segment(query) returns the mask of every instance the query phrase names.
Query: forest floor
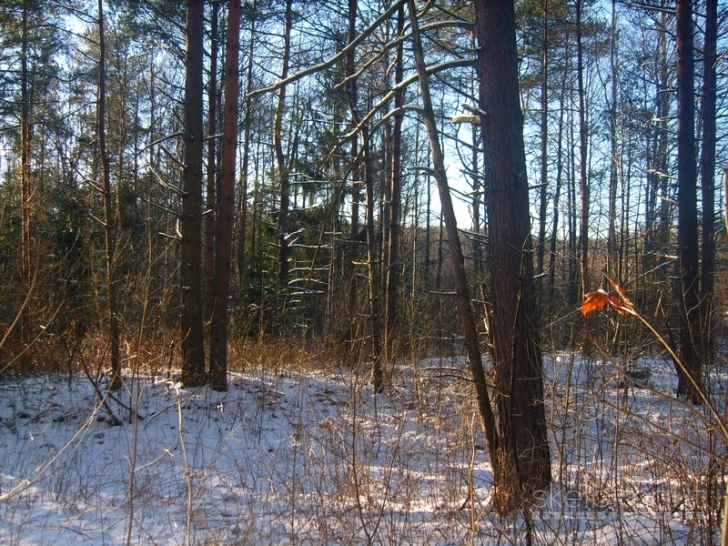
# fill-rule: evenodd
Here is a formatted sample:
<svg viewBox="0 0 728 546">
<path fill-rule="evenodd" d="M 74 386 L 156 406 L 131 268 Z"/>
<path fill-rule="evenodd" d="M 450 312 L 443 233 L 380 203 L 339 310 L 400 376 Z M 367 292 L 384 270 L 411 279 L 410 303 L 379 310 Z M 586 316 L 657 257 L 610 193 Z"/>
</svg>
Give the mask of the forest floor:
<svg viewBox="0 0 728 546">
<path fill-rule="evenodd" d="M 101 404 L 91 381 L 82 375 L 50 375 L 5 379 L 0 384 L 0 544 L 113 544 L 525 544 L 529 527 L 533 544 L 710 544 L 718 534 L 718 507 L 725 482 L 710 452 L 724 453 L 724 446 L 717 446 L 703 419 L 705 414 L 670 398 L 676 382 L 671 364 L 659 357 L 637 360 L 629 365 L 651 388 L 619 388 L 624 380 L 613 363 L 564 354 L 546 358 L 549 428 L 551 433 L 554 487 L 541 493 L 529 513 L 501 519 L 489 510 L 491 475 L 464 360 L 455 358 L 430 359 L 395 366 L 392 389 L 373 397 L 367 370 L 326 366 L 253 367 L 231 375 L 228 393 L 182 388 L 172 377 L 127 374 L 125 391 Z M 715 399 L 725 399 L 726 376 L 713 369 L 711 383 Z"/>
</svg>

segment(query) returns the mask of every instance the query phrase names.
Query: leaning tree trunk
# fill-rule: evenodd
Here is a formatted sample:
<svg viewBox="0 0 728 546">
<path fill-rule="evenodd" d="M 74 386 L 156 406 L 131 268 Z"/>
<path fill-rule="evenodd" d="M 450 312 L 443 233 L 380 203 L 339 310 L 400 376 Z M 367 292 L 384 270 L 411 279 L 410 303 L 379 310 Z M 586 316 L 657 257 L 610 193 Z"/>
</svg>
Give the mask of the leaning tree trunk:
<svg viewBox="0 0 728 546">
<path fill-rule="evenodd" d="M 489 222 L 489 242 L 492 307 L 490 319 L 496 382 L 496 405 L 498 409 L 498 456 L 501 488 L 496 490 L 493 507 L 502 514 L 527 504 L 535 491 L 548 487 L 551 481 L 550 455 L 544 405 L 542 356 L 540 346 L 533 265 L 533 246 L 530 231 L 529 199 L 523 138 L 523 116 L 520 106 L 514 0 L 476 0 L 476 30 L 479 43 L 477 64 L 481 85 L 480 106 L 483 113 L 481 120 L 485 153 L 485 179 L 487 211 Z"/>
<path fill-rule="evenodd" d="M 415 0 L 408 0 L 408 6 L 412 33 L 412 46 L 420 84 L 423 107 L 422 114 L 427 130 L 432 157 L 433 173 L 437 184 L 442 213 L 446 228 L 456 289 L 458 313 L 474 386 L 476 391 L 479 413 L 494 476 L 494 487 L 496 491 L 505 490 L 510 487 L 510 482 L 503 480 L 504 473 L 500 471 L 502 461 L 500 456 L 499 439 L 496 433 L 496 424 L 490 401 L 474 317 L 470 299 L 470 293 L 452 200 L 450 193 L 436 121 L 431 99 L 429 83 L 419 31 Z"/>
</svg>

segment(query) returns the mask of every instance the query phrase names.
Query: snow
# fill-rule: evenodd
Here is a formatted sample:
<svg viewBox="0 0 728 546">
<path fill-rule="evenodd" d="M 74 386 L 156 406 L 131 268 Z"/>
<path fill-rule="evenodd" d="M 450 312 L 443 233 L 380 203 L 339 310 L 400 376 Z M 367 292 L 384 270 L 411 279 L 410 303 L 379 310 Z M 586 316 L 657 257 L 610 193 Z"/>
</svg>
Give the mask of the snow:
<svg viewBox="0 0 728 546">
<path fill-rule="evenodd" d="M 488 503 L 492 482 L 466 366 L 461 359 L 432 359 L 396 365 L 391 391 L 374 397 L 369 386 L 369 370 L 320 365 L 319 369 L 251 369 L 230 375 L 230 391 L 220 394 L 206 389 L 184 389 L 172 378 L 126 372 L 126 390 L 105 402 L 121 422 L 116 424 L 86 376 L 49 376 L 4 379 L 0 384 L 0 544 L 359 544 L 525 544 L 525 517 L 530 517 L 534 544 L 693 544 L 707 541 L 708 452 L 715 449 L 702 418 L 702 413 L 662 395 L 674 392 L 674 374 L 668 362 L 654 357 L 638 362 L 651 370 L 650 390 L 618 388 L 620 377 L 613 364 L 565 354 L 546 359 L 548 408 L 555 486 L 540 494 L 529 515 L 500 518 L 490 512 Z"/>
</svg>

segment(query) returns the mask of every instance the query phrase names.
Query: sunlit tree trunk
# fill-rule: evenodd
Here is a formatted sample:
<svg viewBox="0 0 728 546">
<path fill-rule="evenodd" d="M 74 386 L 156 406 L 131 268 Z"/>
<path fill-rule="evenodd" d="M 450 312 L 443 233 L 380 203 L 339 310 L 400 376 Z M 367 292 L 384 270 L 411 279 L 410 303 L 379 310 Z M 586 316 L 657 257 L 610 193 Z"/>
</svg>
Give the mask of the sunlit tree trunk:
<svg viewBox="0 0 728 546">
<path fill-rule="evenodd" d="M 403 112 L 394 116 L 392 132 L 391 183 L 389 195 L 389 227 L 387 233 L 385 260 L 386 277 L 385 282 L 385 322 L 384 327 L 385 349 L 385 360 L 390 366 L 394 361 L 394 343 L 398 317 L 398 298 L 401 267 L 399 255 L 402 173 L 401 161 L 402 157 L 402 123 L 404 116 Z M 395 87 L 402 82 L 404 72 L 403 65 L 403 44 L 399 43 L 397 47 L 395 65 Z M 405 17 L 404 12 L 404 4 L 398 10 L 397 21 L 397 38 L 403 34 Z M 394 103 L 395 110 L 401 109 L 404 105 L 404 89 L 398 89 L 395 94 Z"/>
<path fill-rule="evenodd" d="M 210 387 L 219 391 L 227 391 L 227 380 L 228 301 L 230 279 L 232 268 L 232 241 L 235 207 L 235 185 L 239 83 L 239 35 L 241 0 L 229 0 L 225 71 L 225 88 L 221 176 L 221 182 L 216 230 L 214 301 L 211 328 L 210 361 Z"/>
<path fill-rule="evenodd" d="M 374 217 L 375 200 L 373 167 L 370 152 L 370 141 L 367 129 L 362 129 L 366 207 L 367 272 L 368 296 L 371 329 L 372 377 L 373 392 L 378 393 L 383 392 L 384 386 L 383 353 L 382 340 L 382 325 L 380 307 L 380 297 L 377 285 L 377 269 L 378 257 Z"/>
<path fill-rule="evenodd" d="M 202 386 L 206 380 L 204 354 L 202 292 L 201 271 L 202 264 L 201 249 L 203 140 L 203 76 L 204 0 L 188 0 L 187 9 L 186 36 L 187 40 L 185 70 L 184 133 L 184 154 L 181 241 L 182 338 L 183 360 L 181 381 L 187 387 Z"/>
<path fill-rule="evenodd" d="M 533 263 L 533 244 L 530 232 L 529 196 L 523 138 L 523 116 L 520 105 L 514 0 L 475 0 L 478 51 L 477 66 L 481 84 L 480 101 L 485 159 L 486 206 L 489 223 L 489 253 L 492 311 L 489 321 L 496 379 L 495 402 L 498 414 L 497 444 L 493 504 L 496 511 L 504 513 L 527 506 L 534 493 L 548 487 L 551 482 L 550 456 L 544 404 L 543 375 Z"/>
</svg>

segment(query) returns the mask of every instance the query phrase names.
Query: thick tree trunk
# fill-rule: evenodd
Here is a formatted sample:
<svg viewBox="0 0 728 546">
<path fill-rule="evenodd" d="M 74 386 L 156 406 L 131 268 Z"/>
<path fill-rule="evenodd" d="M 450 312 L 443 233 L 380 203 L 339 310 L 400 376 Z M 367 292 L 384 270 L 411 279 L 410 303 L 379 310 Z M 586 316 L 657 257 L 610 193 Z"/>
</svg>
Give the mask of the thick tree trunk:
<svg viewBox="0 0 728 546">
<path fill-rule="evenodd" d="M 692 18 L 692 0 L 677 0 L 676 9 L 677 71 L 677 165 L 678 187 L 678 235 L 679 281 L 681 300 L 678 355 L 689 372 L 689 376 L 681 367 L 677 365 L 678 385 L 677 394 L 699 404 L 701 399 L 698 393 L 702 386 L 702 367 L 699 338 L 700 334 L 699 262 L 697 199 L 697 176 L 695 134 L 693 25 Z"/>
<path fill-rule="evenodd" d="M 716 152 L 716 91 L 717 5 L 717 0 L 706 0 L 706 16 L 704 44 L 702 104 L 703 124 L 700 169 L 700 174 L 702 193 L 702 216 L 701 279 L 700 295 L 701 299 L 701 338 L 702 344 L 701 353 L 706 364 L 713 360 L 714 345 L 713 324 L 712 325 L 715 258 L 715 174 Z"/>
<path fill-rule="evenodd" d="M 183 362 L 181 379 L 184 386 L 193 387 L 204 385 L 205 379 L 201 269 L 202 265 L 201 250 L 203 139 L 203 51 L 204 29 L 204 0 L 188 0 L 186 30 L 187 41 L 184 116 L 184 157 L 182 213 L 181 227 L 182 239 L 181 243 L 182 335 Z"/>
<path fill-rule="evenodd" d="M 235 185 L 239 83 L 239 32 L 241 12 L 241 0 L 229 0 L 226 52 L 225 88 L 221 176 L 221 181 L 216 232 L 214 299 L 211 328 L 210 361 L 210 387 L 219 391 L 227 391 L 227 359 L 228 307 L 229 287 L 232 268 L 232 241 L 235 207 Z"/>
<path fill-rule="evenodd" d="M 535 491 L 549 487 L 551 480 L 550 455 L 545 417 L 542 360 L 538 327 L 536 323 L 537 311 L 532 255 L 534 250 L 530 232 L 529 199 L 523 138 L 523 117 L 519 100 L 518 67 L 514 5 L 513 0 L 476 0 L 476 31 L 479 39 L 478 68 L 481 85 L 482 128 L 485 153 L 485 181 L 487 212 L 489 220 L 489 245 L 492 288 L 491 338 L 496 376 L 496 405 L 498 409 L 498 466 L 494 472 L 497 486 L 493 502 L 496 510 L 503 513 L 526 505 Z"/>
</svg>

